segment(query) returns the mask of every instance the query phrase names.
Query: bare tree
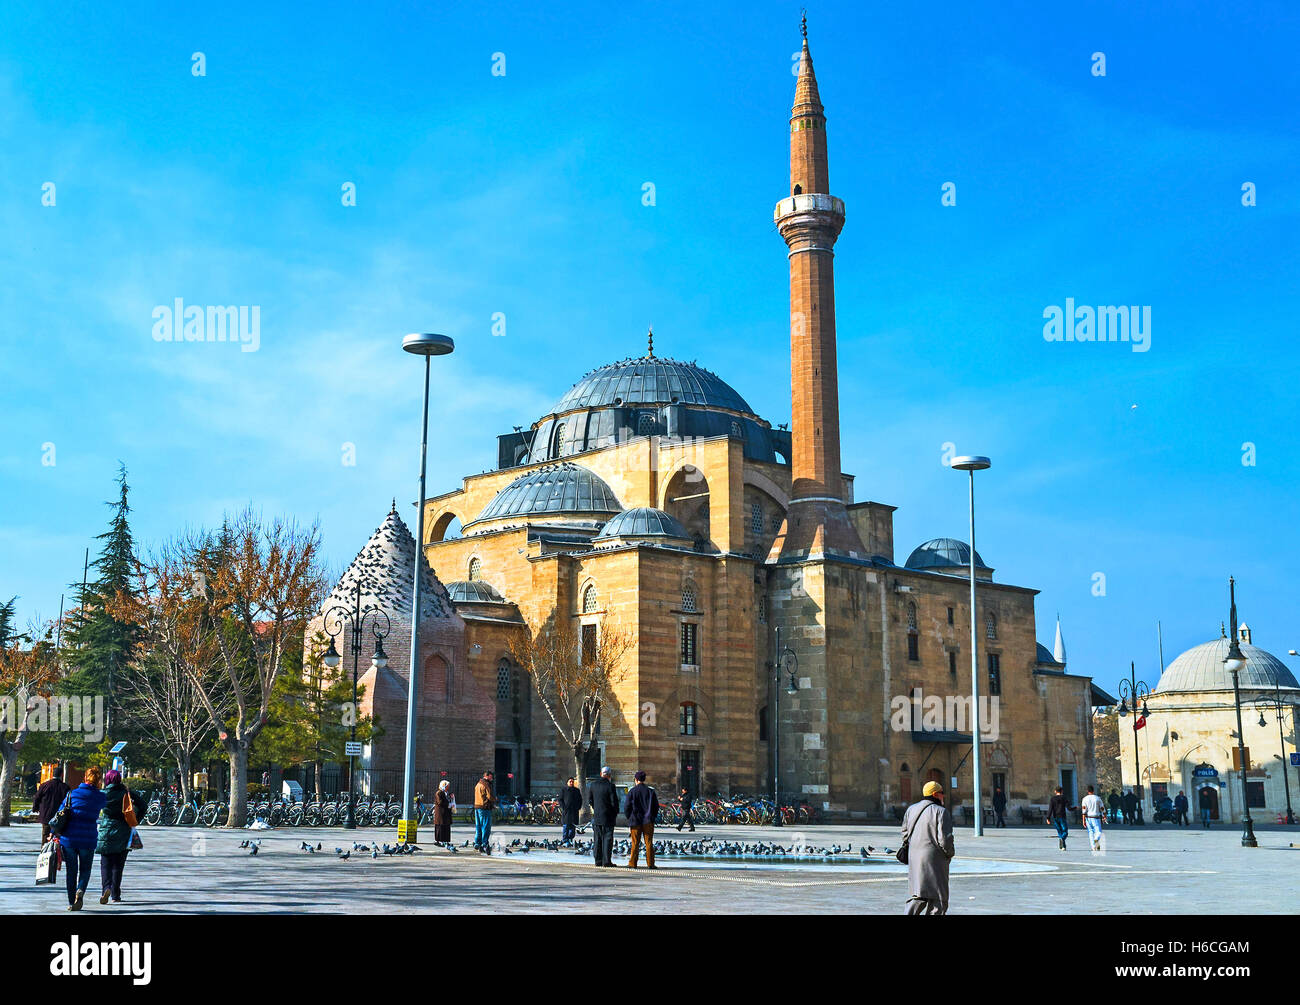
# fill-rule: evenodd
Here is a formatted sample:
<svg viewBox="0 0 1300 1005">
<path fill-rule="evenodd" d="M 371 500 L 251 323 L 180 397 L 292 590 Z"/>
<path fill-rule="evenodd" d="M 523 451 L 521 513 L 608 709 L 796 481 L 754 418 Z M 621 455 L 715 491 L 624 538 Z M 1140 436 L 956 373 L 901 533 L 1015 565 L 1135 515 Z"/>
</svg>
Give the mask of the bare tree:
<svg viewBox="0 0 1300 1005">
<path fill-rule="evenodd" d="M 581 790 L 585 792 L 587 755 L 595 739 L 603 706 L 607 700 L 614 700 L 614 689 L 627 676 L 626 657 L 635 644 L 632 634 L 603 620 L 587 627 L 586 635 L 559 611 L 553 611 L 546 621 L 533 633 L 516 637 L 510 644 L 512 659 L 530 675 L 539 700 L 563 742 L 572 754 L 575 774 Z"/>
<path fill-rule="evenodd" d="M 316 526 L 306 529 L 279 519 L 266 524 L 248 509 L 196 552 L 193 563 L 214 620 L 218 625 L 215 638 L 219 656 L 214 666 L 193 667 L 192 680 L 230 761 L 229 827 L 239 827 L 245 824 L 249 747 L 266 725 L 273 691 L 291 646 L 301 645 L 309 618 L 315 613 L 324 594 L 326 581 L 319 565 L 320 540 Z M 233 706 L 227 714 L 223 696 L 228 694 Z"/>
<path fill-rule="evenodd" d="M 140 627 L 135 648 L 118 681 L 118 699 L 123 710 L 173 755 L 179 772 L 183 802 L 191 800 L 192 756 L 210 738 L 217 727 L 206 706 L 198 681 L 211 681 L 209 699 L 220 723 L 225 723 L 234 704 L 230 685 L 222 673 L 222 657 L 217 638 L 222 626 L 212 615 L 201 570 L 195 565 L 202 549 L 189 542 L 167 545 L 147 563 L 137 563 L 138 588 L 132 596 L 119 596 L 117 605 L 124 620 Z"/>
</svg>

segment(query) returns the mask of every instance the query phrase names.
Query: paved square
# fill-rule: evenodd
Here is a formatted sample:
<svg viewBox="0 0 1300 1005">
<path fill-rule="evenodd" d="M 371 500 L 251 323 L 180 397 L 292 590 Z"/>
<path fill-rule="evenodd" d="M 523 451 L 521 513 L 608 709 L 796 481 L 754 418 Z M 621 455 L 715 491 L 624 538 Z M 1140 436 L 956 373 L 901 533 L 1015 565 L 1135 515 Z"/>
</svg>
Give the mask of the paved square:
<svg viewBox="0 0 1300 1005">
<path fill-rule="evenodd" d="M 332 849 L 359 841 L 393 842 L 392 830 L 290 829 L 259 832 L 147 827 L 141 831 L 146 848 L 129 856 L 122 906 L 99 907 L 97 862 L 83 918 L 119 913 L 336 912 L 379 914 L 445 912 L 739 913 L 900 913 L 906 896 L 905 869 L 889 859 L 845 867 L 758 868 L 736 861 L 689 868 L 664 857 L 657 871 L 596 870 L 585 856 L 522 854 L 481 856 L 468 849 L 455 854 L 427 846 L 419 855 L 372 858 L 360 852 L 341 862 Z M 1069 851 L 1058 852 L 1054 830 L 1036 827 L 995 830 L 976 840 L 969 829 L 957 829 L 951 895 L 951 913 L 1242 914 L 1292 913 L 1300 887 L 1296 872 L 1300 862 L 1300 828 L 1260 827 L 1258 849 L 1242 849 L 1237 828 L 1109 828 L 1105 855 L 1092 855 L 1083 831 L 1072 832 Z M 33 885 L 39 830 L 29 824 L 0 829 L 0 913 L 63 913 L 66 903 L 61 876 L 57 888 Z M 898 847 L 896 827 L 844 825 L 809 828 L 804 832 L 810 844 Z M 792 841 L 795 828 L 702 827 L 698 834 L 740 841 Z M 498 827 L 493 838 L 557 838 L 558 827 Z M 237 847 L 245 837 L 262 841 L 256 857 Z M 300 851 L 303 840 L 324 845 L 318 854 Z M 452 833 L 458 844 L 473 833 L 460 826 Z M 659 832 L 658 837 L 678 841 L 676 830 Z"/>
</svg>

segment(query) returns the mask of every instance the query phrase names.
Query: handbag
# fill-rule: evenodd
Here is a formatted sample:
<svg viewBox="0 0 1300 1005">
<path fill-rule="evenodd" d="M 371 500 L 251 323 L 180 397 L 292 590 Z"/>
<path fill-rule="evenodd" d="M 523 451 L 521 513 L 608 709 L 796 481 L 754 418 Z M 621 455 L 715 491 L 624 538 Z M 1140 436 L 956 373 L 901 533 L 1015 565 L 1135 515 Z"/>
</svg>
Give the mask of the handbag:
<svg viewBox="0 0 1300 1005">
<path fill-rule="evenodd" d="M 129 848 L 129 850 L 140 850 L 144 848 L 143 843 L 136 828 L 132 826 Z"/>
<path fill-rule="evenodd" d="M 51 835 L 59 835 L 63 833 L 71 819 L 70 792 L 65 798 L 59 809 L 47 824 Z"/>
<path fill-rule="evenodd" d="M 924 809 L 917 814 L 903 841 L 903 843 L 895 854 L 896 859 L 902 864 L 908 864 L 909 858 L 908 848 L 911 836 L 925 811 Z"/>
<path fill-rule="evenodd" d="M 35 875 L 35 885 L 49 884 L 55 882 L 59 866 L 60 852 L 60 844 L 57 840 L 52 838 L 43 847 L 38 856 Z"/>
<path fill-rule="evenodd" d="M 123 795 L 122 808 L 122 815 L 125 822 L 134 830 L 140 824 L 133 807 L 130 792 Z"/>
</svg>

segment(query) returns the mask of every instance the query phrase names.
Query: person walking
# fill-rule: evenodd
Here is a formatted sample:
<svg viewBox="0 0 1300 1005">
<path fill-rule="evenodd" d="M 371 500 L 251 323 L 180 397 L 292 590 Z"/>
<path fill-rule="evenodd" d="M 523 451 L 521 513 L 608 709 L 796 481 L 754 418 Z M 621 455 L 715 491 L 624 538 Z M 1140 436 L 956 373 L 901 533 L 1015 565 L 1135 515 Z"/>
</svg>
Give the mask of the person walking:
<svg viewBox="0 0 1300 1005">
<path fill-rule="evenodd" d="M 587 800 L 592 810 L 593 858 L 597 867 L 613 867 L 612 856 L 613 834 L 619 810 L 617 793 L 612 778 L 611 767 L 603 766 L 599 777 L 588 785 Z"/>
<path fill-rule="evenodd" d="M 70 790 L 64 779 L 65 769 L 61 764 L 50 779 L 39 786 L 33 798 L 32 808 L 41 824 L 41 843 L 43 848 L 50 838 L 49 821 L 55 814 Z"/>
<path fill-rule="evenodd" d="M 1137 813 L 1137 797 L 1131 789 L 1124 793 L 1122 804 L 1125 823 L 1131 825 L 1135 824 Z"/>
<path fill-rule="evenodd" d="M 117 770 L 111 769 L 103 775 L 106 786 L 103 792 L 105 803 L 98 819 L 98 833 L 95 851 L 100 855 L 101 887 L 100 904 L 121 903 L 121 886 L 125 864 L 131 847 L 133 830 L 138 824 L 137 807 L 138 801 L 123 783 Z"/>
<path fill-rule="evenodd" d="M 492 812 L 497 803 L 493 787 L 493 772 L 487 771 L 482 777 L 475 787 L 474 813 L 475 817 L 475 848 L 485 854 L 491 854 L 490 839 L 492 824 Z"/>
<path fill-rule="evenodd" d="M 947 913 L 949 901 L 949 864 L 955 853 L 952 816 L 944 803 L 944 790 L 938 781 L 929 781 L 924 786 L 922 799 L 907 808 L 902 821 L 903 842 L 907 849 L 908 881 L 908 897 L 905 913 L 909 915 L 943 915 Z"/>
<path fill-rule="evenodd" d="M 1109 817 L 1111 823 L 1119 823 L 1121 818 L 1122 801 L 1118 793 L 1112 788 L 1108 797 Z"/>
<path fill-rule="evenodd" d="M 1102 825 L 1106 810 L 1101 798 L 1095 794 L 1095 788 L 1092 784 L 1087 789 L 1087 794 L 1082 802 L 1082 814 L 1092 847 L 1094 851 L 1101 851 Z"/>
<path fill-rule="evenodd" d="M 448 845 L 451 841 L 451 829 L 452 819 L 455 807 L 454 795 L 451 793 L 448 780 L 442 779 L 435 794 L 433 817 L 434 840 L 436 844 Z"/>
<path fill-rule="evenodd" d="M 1189 802 L 1184 792 L 1180 789 L 1174 801 L 1175 815 L 1175 822 L 1180 825 L 1185 826 L 1190 826 L 1190 822 L 1188 813 L 1189 807 Z"/>
<path fill-rule="evenodd" d="M 1212 813 L 1211 804 L 1211 800 L 1217 795 L 1212 787 L 1206 786 L 1200 790 L 1199 799 L 1202 822 L 1204 829 L 1210 829 Z"/>
<path fill-rule="evenodd" d="M 1005 813 L 1007 802 L 1006 794 L 999 786 L 995 791 L 992 800 L 992 805 L 995 815 L 995 826 L 1005 828 Z"/>
<path fill-rule="evenodd" d="M 80 911 L 83 905 L 84 895 L 89 883 L 98 837 L 97 820 L 105 804 L 104 794 L 100 791 L 101 769 L 93 766 L 86 769 L 83 782 L 69 792 L 62 804 L 70 807 L 70 817 L 59 838 L 63 851 L 66 870 L 66 885 L 70 911 Z"/>
<path fill-rule="evenodd" d="M 1068 849 L 1066 843 L 1068 836 L 1068 814 L 1071 808 L 1061 786 L 1057 786 L 1049 802 L 1047 818 L 1055 825 L 1058 834 L 1059 850 L 1064 851 Z"/>
<path fill-rule="evenodd" d="M 569 844 L 573 842 L 582 806 L 582 794 L 577 785 L 575 778 L 569 777 L 564 788 L 559 795 L 559 802 L 561 813 L 562 834 L 561 839 L 562 843 Z"/>
<path fill-rule="evenodd" d="M 644 841 L 647 867 L 655 870 L 653 842 L 654 825 L 659 811 L 659 806 L 655 790 L 646 784 L 646 771 L 639 770 L 634 773 L 635 784 L 628 791 L 625 801 L 625 813 L 630 829 L 631 844 L 628 867 L 634 869 L 638 867 L 639 851 Z"/>
<path fill-rule="evenodd" d="M 696 830 L 692 813 L 693 803 L 693 799 L 687 788 L 682 788 L 680 799 L 682 818 L 677 827 L 679 833 L 684 825 L 688 825 L 691 832 Z"/>
</svg>

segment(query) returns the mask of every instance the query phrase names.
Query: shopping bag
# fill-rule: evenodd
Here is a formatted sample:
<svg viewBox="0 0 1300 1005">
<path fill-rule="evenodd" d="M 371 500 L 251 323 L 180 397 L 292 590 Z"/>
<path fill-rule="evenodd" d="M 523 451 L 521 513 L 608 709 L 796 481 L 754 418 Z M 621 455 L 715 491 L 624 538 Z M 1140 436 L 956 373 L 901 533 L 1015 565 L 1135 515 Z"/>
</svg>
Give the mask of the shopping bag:
<svg viewBox="0 0 1300 1005">
<path fill-rule="evenodd" d="M 51 839 L 43 847 L 38 856 L 35 878 L 36 885 L 48 884 L 55 882 L 59 864 L 59 842 L 55 839 Z"/>
<path fill-rule="evenodd" d="M 137 830 L 133 826 L 131 833 L 129 849 L 132 850 L 141 850 L 144 846 Z"/>
</svg>

